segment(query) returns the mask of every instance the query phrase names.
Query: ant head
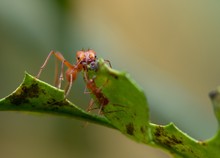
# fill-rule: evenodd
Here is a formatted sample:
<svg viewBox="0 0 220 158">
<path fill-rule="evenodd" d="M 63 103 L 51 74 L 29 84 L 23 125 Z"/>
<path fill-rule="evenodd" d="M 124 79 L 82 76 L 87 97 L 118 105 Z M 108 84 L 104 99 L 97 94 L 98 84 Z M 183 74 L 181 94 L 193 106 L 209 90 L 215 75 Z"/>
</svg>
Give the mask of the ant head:
<svg viewBox="0 0 220 158">
<path fill-rule="evenodd" d="M 82 50 L 77 52 L 76 55 L 77 63 L 80 63 L 84 65 L 90 64 L 92 62 L 96 61 L 96 52 L 94 50 L 90 49 L 87 51 Z"/>
</svg>

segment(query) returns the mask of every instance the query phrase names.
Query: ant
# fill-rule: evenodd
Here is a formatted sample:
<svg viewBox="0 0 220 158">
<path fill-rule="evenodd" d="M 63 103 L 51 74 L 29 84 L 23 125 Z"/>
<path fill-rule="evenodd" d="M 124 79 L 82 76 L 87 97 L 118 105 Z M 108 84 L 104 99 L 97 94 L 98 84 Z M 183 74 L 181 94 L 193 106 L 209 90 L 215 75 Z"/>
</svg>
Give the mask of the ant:
<svg viewBox="0 0 220 158">
<path fill-rule="evenodd" d="M 88 78 L 88 74 L 86 73 L 84 73 L 84 79 L 86 82 L 86 87 L 91 91 L 87 93 L 93 93 L 91 94 L 95 95 L 96 98 L 99 103 L 100 107 L 98 113 L 99 114 L 100 114 L 104 107 L 105 106 L 109 103 L 109 100 L 105 97 L 101 91 L 101 87 L 97 87 L 97 86 L 94 79 L 96 78 L 94 77 L 91 79 Z M 87 109 L 87 111 L 90 111 L 91 110 L 94 103 L 94 101 L 92 98 Z M 105 84 L 106 84 L 108 80 L 107 80 Z M 84 93 L 86 93 L 85 91 Z"/>
<path fill-rule="evenodd" d="M 61 71 L 59 78 L 57 80 L 57 74 L 56 77 L 55 84 L 59 89 L 61 86 L 61 82 L 63 79 L 63 71 L 64 65 L 66 65 L 68 69 L 66 71 L 66 78 L 68 82 L 68 84 L 65 90 L 65 98 L 67 97 L 72 87 L 73 82 L 76 80 L 77 76 L 77 74 L 83 70 L 84 70 L 84 73 L 87 73 L 87 66 L 90 65 L 91 65 L 91 69 L 96 69 L 97 63 L 96 64 L 97 58 L 95 50 L 89 49 L 87 51 L 83 50 L 77 51 L 76 54 L 76 61 L 77 61 L 75 65 L 67 61 L 60 52 L 56 52 L 53 50 L 49 53 L 43 64 L 40 69 L 36 77 L 37 78 L 39 78 L 41 74 L 43 69 L 44 69 L 48 62 L 48 61 L 52 54 L 53 55 L 57 58 L 56 59 L 61 61 L 62 62 Z M 105 60 L 109 65 L 111 68 L 111 64 L 109 60 Z M 56 71 L 57 73 L 57 69 L 56 67 Z"/>
<path fill-rule="evenodd" d="M 39 78 L 41 74 L 43 69 L 44 69 L 48 62 L 48 61 L 52 54 L 53 55 L 57 58 L 56 59 L 61 61 L 62 63 L 61 69 L 61 73 L 58 80 L 56 77 L 55 85 L 59 88 L 61 87 L 61 82 L 63 79 L 63 70 L 64 64 L 66 65 L 68 69 L 66 71 L 66 78 L 68 82 L 67 89 L 66 87 L 65 94 L 65 98 L 67 97 L 71 89 L 73 83 L 76 79 L 77 78 L 77 74 L 83 70 L 87 69 L 86 66 L 91 63 L 95 63 L 97 58 L 96 56 L 96 52 L 94 50 L 90 49 L 86 50 L 88 51 L 80 50 L 82 51 L 77 51 L 76 56 L 76 61 L 77 61 L 75 65 L 67 61 L 60 52 L 56 52 L 52 50 L 48 55 L 40 69 L 36 77 L 37 78 Z"/>
</svg>

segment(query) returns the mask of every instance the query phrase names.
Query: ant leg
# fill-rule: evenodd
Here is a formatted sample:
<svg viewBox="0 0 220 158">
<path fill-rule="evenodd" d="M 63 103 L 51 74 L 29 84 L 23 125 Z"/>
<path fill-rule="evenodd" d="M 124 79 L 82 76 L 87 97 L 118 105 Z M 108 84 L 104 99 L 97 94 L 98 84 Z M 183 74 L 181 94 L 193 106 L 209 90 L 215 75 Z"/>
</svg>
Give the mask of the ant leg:
<svg viewBox="0 0 220 158">
<path fill-rule="evenodd" d="M 82 72 L 84 73 L 84 79 L 86 82 L 87 84 L 89 82 L 88 75 L 87 71 Z"/>
<path fill-rule="evenodd" d="M 87 84 L 93 82 L 94 82 L 94 81 L 96 77 L 97 76 L 93 76 L 92 79 L 89 80 L 88 77 L 88 75 L 85 71 L 84 73 L 84 78 Z M 106 83 L 107 84 L 109 80 L 107 79 L 104 84 L 99 87 L 98 90 L 98 91 L 102 91 L 101 90 L 105 85 L 106 87 Z M 84 94 L 90 94 L 91 92 L 86 91 L 87 87 L 85 87 Z"/>
<path fill-rule="evenodd" d="M 93 106 L 95 102 L 92 98 L 89 103 L 89 105 L 86 110 L 88 112 L 90 112 L 91 111 Z M 90 123 L 86 122 L 85 122 L 83 126 L 84 127 L 85 127 Z"/>
<path fill-rule="evenodd" d="M 64 67 L 64 63 L 62 60 L 61 67 L 61 72 L 59 76 L 58 75 L 58 60 L 56 60 L 55 73 L 55 78 L 54 85 L 58 88 L 60 89 L 61 87 L 61 83 L 63 79 L 63 71 Z"/>
<path fill-rule="evenodd" d="M 57 87 L 60 89 L 61 87 L 61 83 L 63 79 L 63 72 L 64 66 L 64 62 L 62 60 L 61 71 L 59 78 Z"/>
<path fill-rule="evenodd" d="M 105 106 L 101 105 L 98 112 L 98 115 L 101 115 L 102 113 L 103 107 Z"/>
<path fill-rule="evenodd" d="M 104 84 L 101 85 L 98 89 L 98 91 L 101 91 L 102 88 L 106 86 L 109 80 L 107 79 Z"/>
<path fill-rule="evenodd" d="M 83 71 L 83 75 L 85 75 L 83 77 L 86 82 L 87 85 L 89 81 L 88 79 L 88 76 L 87 71 Z M 87 91 L 87 86 L 85 86 L 84 93 L 85 94 L 89 94 L 91 92 Z"/>
<path fill-rule="evenodd" d="M 88 79 L 88 75 L 86 71 L 84 71 L 84 79 L 88 86 L 89 82 L 91 82 L 91 80 Z M 89 92 L 87 86 L 86 85 L 84 90 L 84 94 L 91 94 L 91 92 L 90 91 Z M 94 81 L 92 80 L 92 81 Z"/>
<path fill-rule="evenodd" d="M 111 62 L 108 60 L 104 60 L 104 62 L 108 63 L 110 67 L 111 69 L 112 67 Z"/>
<path fill-rule="evenodd" d="M 45 61 L 41 67 L 36 77 L 37 78 L 39 78 L 43 69 L 44 69 L 51 55 L 55 53 L 53 50 L 52 50 L 47 57 Z"/>
<path fill-rule="evenodd" d="M 60 52 L 56 52 L 52 50 L 47 57 L 45 61 L 41 67 L 36 77 L 37 78 L 39 78 L 42 72 L 42 71 L 45 67 L 48 62 L 48 61 L 52 54 L 54 54 L 56 58 L 64 63 L 67 67 L 71 68 L 74 66 L 67 61 L 65 59 Z"/>
<path fill-rule="evenodd" d="M 91 110 L 99 109 L 98 114 L 99 115 L 103 114 L 102 113 L 103 107 L 102 105 L 100 108 L 93 108 L 94 104 L 95 104 L 95 100 L 93 99 L 91 99 L 89 103 L 89 105 L 86 110 L 88 112 L 93 111 Z"/>
<path fill-rule="evenodd" d="M 76 70 L 73 66 L 72 68 L 67 69 L 66 74 L 66 79 L 68 82 L 67 87 L 65 89 L 65 100 L 69 94 L 72 87 L 73 81 L 75 81 L 76 78 L 78 73 L 77 68 Z M 62 78 L 62 75 L 61 76 Z"/>
<path fill-rule="evenodd" d="M 67 61 L 60 52 L 56 52 L 55 54 L 54 52 L 55 57 L 59 60 L 63 62 L 68 68 L 70 68 L 75 67 Z"/>
<path fill-rule="evenodd" d="M 70 81 L 69 81 L 65 91 L 65 95 L 64 99 L 66 99 L 69 94 L 72 87 L 73 79 L 73 77 L 71 73 L 70 75 Z"/>
<path fill-rule="evenodd" d="M 55 78 L 54 83 L 55 87 L 58 87 L 59 82 L 58 71 L 58 60 L 55 60 Z"/>
<path fill-rule="evenodd" d="M 89 103 L 89 105 L 86 110 L 88 112 L 90 112 L 91 111 L 93 106 L 95 102 L 92 98 Z"/>
</svg>

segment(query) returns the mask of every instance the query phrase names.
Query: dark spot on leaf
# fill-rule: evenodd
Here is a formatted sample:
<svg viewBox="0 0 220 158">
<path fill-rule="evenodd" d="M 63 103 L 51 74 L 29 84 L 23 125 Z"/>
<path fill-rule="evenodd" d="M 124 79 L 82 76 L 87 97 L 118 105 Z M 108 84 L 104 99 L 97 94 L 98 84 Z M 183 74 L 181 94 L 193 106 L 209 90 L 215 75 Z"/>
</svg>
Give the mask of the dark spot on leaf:
<svg viewBox="0 0 220 158">
<path fill-rule="evenodd" d="M 53 111 L 57 111 L 63 107 L 65 106 L 69 106 L 68 102 L 64 101 L 66 100 L 58 101 L 53 98 L 47 101 L 48 110 L 49 109 Z"/>
<path fill-rule="evenodd" d="M 178 139 L 173 135 L 170 137 L 169 137 L 171 141 L 174 145 L 178 144 L 182 144 L 183 143 L 182 140 Z"/>
<path fill-rule="evenodd" d="M 168 147 L 171 147 L 179 144 L 183 144 L 183 141 L 180 139 L 176 138 L 176 136 L 175 135 L 171 135 L 166 132 L 163 127 L 159 126 L 160 127 L 157 127 L 155 132 L 154 134 L 156 138 L 156 142 L 157 141 L 162 144 Z"/>
<path fill-rule="evenodd" d="M 157 137 L 163 136 L 162 135 L 163 132 L 164 134 L 164 129 L 163 128 L 159 126 L 159 127 L 156 128 L 156 132 L 153 134 Z"/>
<path fill-rule="evenodd" d="M 134 127 L 132 123 L 130 123 L 126 125 L 126 129 L 128 134 L 131 135 L 135 134 L 134 133 Z"/>
<path fill-rule="evenodd" d="M 8 98 L 11 103 L 11 104 L 18 105 L 24 104 L 29 102 L 29 101 L 26 97 L 26 96 L 22 94 L 17 94 L 15 93 L 13 94 Z"/>
<path fill-rule="evenodd" d="M 53 98 L 49 100 L 48 99 L 47 104 L 52 105 L 54 105 L 56 102 L 57 101 Z"/>
<path fill-rule="evenodd" d="M 207 145 L 207 143 L 203 141 L 198 141 L 199 144 L 205 146 Z"/>
<path fill-rule="evenodd" d="M 59 107 L 64 106 L 69 104 L 64 100 L 60 101 L 58 101 L 53 98 L 47 101 L 47 103 L 48 105 L 53 106 L 54 106 L 54 105 Z"/>
<path fill-rule="evenodd" d="M 36 98 L 38 97 L 41 90 L 38 85 L 39 84 L 35 83 L 29 86 L 23 85 L 13 94 L 8 98 L 11 103 L 17 105 L 26 104 L 24 103 L 29 103 L 29 98 Z"/>
<path fill-rule="evenodd" d="M 110 72 L 109 73 L 113 78 L 118 79 L 119 78 L 118 75 L 114 74 L 116 73 Z"/>
<path fill-rule="evenodd" d="M 24 94 L 25 95 L 27 96 L 25 97 L 33 98 L 37 98 L 39 96 L 40 90 L 40 89 L 37 83 L 33 84 L 29 87 L 24 86 L 23 85 L 22 90 Z"/>
<path fill-rule="evenodd" d="M 192 149 L 190 149 L 188 150 L 192 153 L 194 153 Z"/>
<path fill-rule="evenodd" d="M 171 134 L 167 131 L 162 126 L 158 126 L 155 130 L 154 134 L 155 138 L 155 141 L 164 146 L 168 148 L 170 148 L 174 149 L 173 151 L 181 152 L 184 156 L 185 154 L 183 153 L 190 153 L 194 156 L 193 157 L 199 158 L 199 157 L 195 151 L 194 152 L 193 148 L 188 148 L 190 147 L 186 145 L 188 144 L 184 144 L 183 138 L 181 136 L 180 138 L 176 136 L 173 134 Z M 201 144 L 203 143 L 201 142 L 200 142 Z"/>
<path fill-rule="evenodd" d="M 120 78 L 116 75 L 113 77 L 116 79 Z"/>
<path fill-rule="evenodd" d="M 115 120 L 116 118 L 119 122 L 120 120 L 120 118 L 116 116 L 115 115 Z"/>
</svg>

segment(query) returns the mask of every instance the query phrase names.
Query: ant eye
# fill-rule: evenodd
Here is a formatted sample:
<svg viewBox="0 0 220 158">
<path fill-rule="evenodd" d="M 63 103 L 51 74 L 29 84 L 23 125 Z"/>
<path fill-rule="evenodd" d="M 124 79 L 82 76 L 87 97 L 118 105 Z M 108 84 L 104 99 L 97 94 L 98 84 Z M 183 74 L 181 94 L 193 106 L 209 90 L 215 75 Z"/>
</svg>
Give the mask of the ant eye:
<svg viewBox="0 0 220 158">
<path fill-rule="evenodd" d="M 97 58 L 96 54 L 95 57 L 96 58 Z"/>
<path fill-rule="evenodd" d="M 80 60 L 80 57 L 77 57 L 78 60 Z"/>
</svg>

